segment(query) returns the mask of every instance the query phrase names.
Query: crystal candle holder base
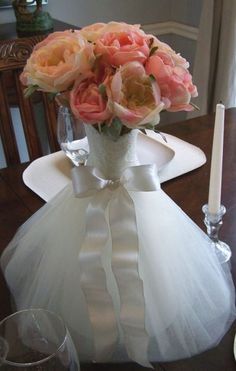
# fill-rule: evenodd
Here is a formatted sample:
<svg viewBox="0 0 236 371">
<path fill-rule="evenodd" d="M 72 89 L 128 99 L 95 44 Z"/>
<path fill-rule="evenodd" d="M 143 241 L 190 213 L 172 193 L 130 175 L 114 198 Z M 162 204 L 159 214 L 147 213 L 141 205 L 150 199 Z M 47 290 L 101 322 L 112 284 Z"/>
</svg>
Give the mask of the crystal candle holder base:
<svg viewBox="0 0 236 371">
<path fill-rule="evenodd" d="M 207 229 L 207 233 L 210 238 L 212 242 L 212 245 L 221 264 L 228 262 L 230 260 L 232 253 L 230 247 L 224 242 L 219 240 L 218 233 L 219 235 L 219 230 L 223 223 L 222 219 L 224 214 L 226 213 L 226 209 L 222 204 L 219 211 L 217 214 L 213 214 L 209 212 L 208 206 L 207 204 L 202 207 L 203 214 L 204 213 L 205 214 L 204 223 L 206 225 Z"/>
</svg>

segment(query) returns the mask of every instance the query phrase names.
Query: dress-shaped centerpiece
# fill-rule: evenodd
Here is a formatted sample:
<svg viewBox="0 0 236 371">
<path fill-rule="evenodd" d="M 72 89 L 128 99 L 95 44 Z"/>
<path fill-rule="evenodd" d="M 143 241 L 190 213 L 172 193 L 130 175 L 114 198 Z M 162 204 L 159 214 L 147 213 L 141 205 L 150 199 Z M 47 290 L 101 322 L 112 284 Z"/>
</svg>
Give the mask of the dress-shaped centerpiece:
<svg viewBox="0 0 236 371">
<path fill-rule="evenodd" d="M 87 166 L 74 168 L 73 175 L 76 198 L 71 184 L 29 219 L 20 229 L 2 256 L 1 264 L 18 309 L 33 307 L 46 308 L 61 315 L 69 328 L 82 361 L 126 361 L 130 358 L 144 365 L 148 365 L 148 361 L 167 361 L 187 357 L 201 352 L 217 344 L 234 319 L 234 288 L 228 267 L 222 267 L 213 250 L 209 239 L 159 187 L 156 176 L 148 165 L 137 166 L 135 149 L 136 131 L 132 131 L 115 142 L 90 126 L 86 129 L 90 148 L 97 148 L 97 154 L 92 150 Z M 87 181 L 91 173 L 83 172 L 97 169 L 96 177 L 107 183 L 95 188 Z M 140 190 L 128 190 L 140 181 Z M 156 185 L 146 191 L 148 182 Z M 147 176 L 146 166 L 151 180 Z"/>
<path fill-rule="evenodd" d="M 86 165 L 72 168 L 72 182 L 28 220 L 19 230 L 1 257 L 1 265 L 18 309 L 33 307 L 46 308 L 61 315 L 70 331 L 81 361 L 118 362 L 133 360 L 147 367 L 153 361 L 169 361 L 189 357 L 217 345 L 235 318 L 235 302 L 234 287 L 229 267 L 220 264 L 207 235 L 161 190 L 156 169 L 153 165 L 138 165 L 136 155 L 136 129 L 153 128 L 159 121 L 159 113 L 164 109 L 172 111 L 191 110 L 190 98 L 198 95 L 189 73 L 187 61 L 169 47 L 151 35 L 147 35 L 136 26 L 112 22 L 108 24 L 98 24 L 73 32 L 69 31 L 54 33 L 37 45 L 27 63 L 22 76 L 22 83 L 28 86 L 27 94 L 38 89 L 54 93 L 65 92 L 74 115 L 85 123 L 90 152 Z"/>
</svg>

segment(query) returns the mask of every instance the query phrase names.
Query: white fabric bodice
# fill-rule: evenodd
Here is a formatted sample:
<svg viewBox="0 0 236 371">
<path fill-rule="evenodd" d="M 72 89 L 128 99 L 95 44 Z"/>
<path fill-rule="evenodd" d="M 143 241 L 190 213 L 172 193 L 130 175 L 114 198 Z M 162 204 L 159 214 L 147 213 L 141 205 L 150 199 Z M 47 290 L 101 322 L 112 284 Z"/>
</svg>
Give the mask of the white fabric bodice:
<svg viewBox="0 0 236 371">
<path fill-rule="evenodd" d="M 138 165 L 138 161 L 136 153 L 136 146 L 138 130 L 133 130 L 127 134 L 122 136 L 116 141 L 114 141 L 106 135 L 100 133 L 94 128 L 90 125 L 85 125 L 85 129 L 88 140 L 90 150 L 87 165 L 96 167 L 100 170 L 107 179 L 115 180 L 119 178 L 126 167 Z"/>
</svg>

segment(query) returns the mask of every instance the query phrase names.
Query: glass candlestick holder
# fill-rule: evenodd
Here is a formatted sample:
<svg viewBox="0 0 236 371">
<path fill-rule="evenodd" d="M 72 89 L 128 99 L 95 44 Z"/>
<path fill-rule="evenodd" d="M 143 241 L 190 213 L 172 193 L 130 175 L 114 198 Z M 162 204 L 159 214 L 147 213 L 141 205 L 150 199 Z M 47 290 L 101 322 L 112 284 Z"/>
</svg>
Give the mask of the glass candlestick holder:
<svg viewBox="0 0 236 371">
<path fill-rule="evenodd" d="M 215 214 L 209 213 L 208 204 L 207 204 L 202 207 L 203 214 L 204 213 L 205 214 L 204 223 L 206 225 L 207 229 L 207 233 L 211 240 L 217 256 L 221 264 L 228 262 L 230 260 L 232 253 L 230 247 L 224 242 L 219 240 L 218 233 L 219 235 L 219 230 L 223 223 L 222 219 L 224 214 L 226 213 L 226 209 L 222 204 L 219 211 L 217 214 Z"/>
</svg>

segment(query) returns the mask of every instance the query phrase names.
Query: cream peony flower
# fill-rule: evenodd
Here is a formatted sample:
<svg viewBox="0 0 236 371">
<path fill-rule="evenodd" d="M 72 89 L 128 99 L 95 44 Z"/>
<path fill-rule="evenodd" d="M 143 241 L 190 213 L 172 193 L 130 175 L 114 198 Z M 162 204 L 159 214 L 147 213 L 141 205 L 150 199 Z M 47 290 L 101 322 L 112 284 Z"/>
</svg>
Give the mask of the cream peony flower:
<svg viewBox="0 0 236 371">
<path fill-rule="evenodd" d="M 31 85 L 36 86 L 41 90 L 55 93 L 64 91 L 72 85 L 79 74 L 83 74 L 89 71 L 94 60 L 94 57 L 92 45 L 81 35 L 79 31 L 66 31 L 62 32 L 56 32 L 50 35 L 35 47 L 21 75 L 21 82 L 25 85 L 29 86 Z"/>
</svg>

